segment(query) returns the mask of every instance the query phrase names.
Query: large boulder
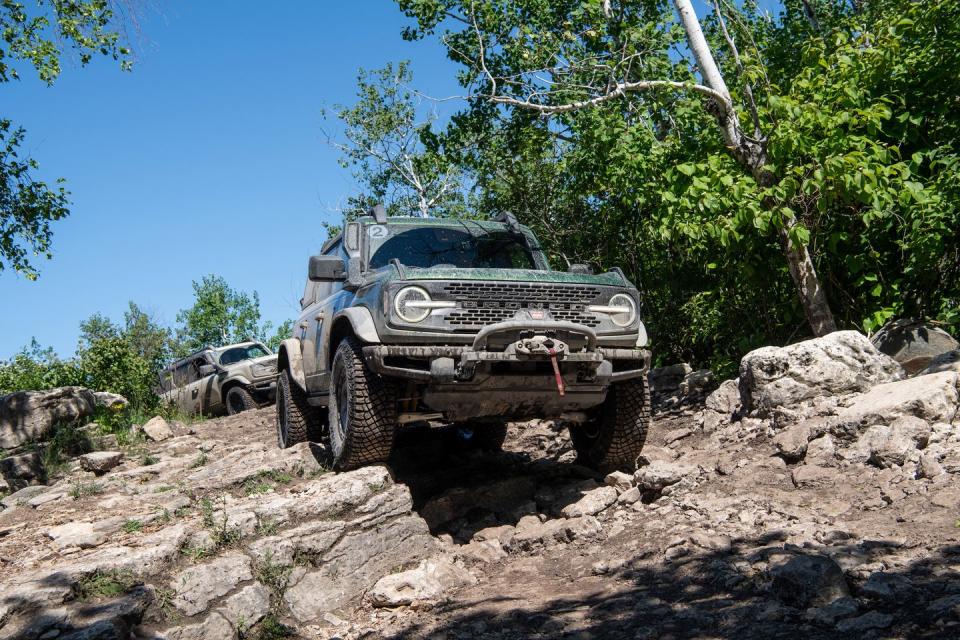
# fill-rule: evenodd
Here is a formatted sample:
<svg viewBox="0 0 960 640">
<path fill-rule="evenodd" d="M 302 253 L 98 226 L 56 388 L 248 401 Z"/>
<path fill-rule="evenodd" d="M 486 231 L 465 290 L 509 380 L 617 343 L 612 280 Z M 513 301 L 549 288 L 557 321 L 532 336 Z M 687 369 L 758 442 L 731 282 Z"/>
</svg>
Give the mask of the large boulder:
<svg viewBox="0 0 960 640">
<path fill-rule="evenodd" d="M 18 447 L 28 442 L 42 440 L 48 436 L 57 425 L 76 422 L 92 415 L 98 405 L 95 393 L 82 387 L 62 387 L 54 389 L 41 391 L 20 391 L 0 397 L 0 449 L 8 449 Z"/>
<path fill-rule="evenodd" d="M 901 364 L 908 374 L 914 374 L 924 369 L 937 356 L 960 348 L 960 344 L 945 331 L 922 321 L 907 319 L 890 322 L 874 335 L 871 341 L 881 352 L 888 355 Z"/>
<path fill-rule="evenodd" d="M 464 585 L 476 584 L 477 580 L 469 571 L 447 560 L 441 558 L 424 560 L 417 568 L 385 576 L 378 581 L 368 593 L 371 603 L 377 607 L 394 607 L 439 600 L 453 590 Z"/>
<path fill-rule="evenodd" d="M 676 392 L 685 379 L 687 375 L 692 373 L 693 369 L 689 364 L 683 363 L 679 363 L 651 369 L 649 373 L 649 379 L 651 392 L 656 393 L 669 393 Z"/>
<path fill-rule="evenodd" d="M 919 374 L 924 375 L 948 371 L 952 371 L 960 373 L 960 349 L 955 350 L 943 353 L 931 359 L 928 365 Z"/>
<path fill-rule="evenodd" d="M 842 570 L 839 565 L 829 557 L 803 553 L 781 553 L 771 557 L 768 572 L 773 593 L 786 604 L 798 608 L 802 608 L 826 606 L 835 601 L 851 595 Z"/>
<path fill-rule="evenodd" d="M 850 405 L 839 412 L 839 418 L 843 423 L 860 425 L 879 424 L 890 424 L 893 420 L 902 416 L 914 416 L 928 422 L 943 422 L 950 423 L 954 418 L 958 409 L 958 381 L 960 374 L 947 371 L 878 385 L 856 398 Z"/>
<path fill-rule="evenodd" d="M 823 337 L 805 341 L 784 347 L 764 347 L 748 353 L 741 361 L 739 372 L 739 388 L 744 410 L 766 413 L 778 407 L 793 405 L 820 397 L 867 391 L 876 385 L 902 379 L 904 375 L 902 368 L 888 356 L 879 352 L 866 337 L 855 331 L 838 331 Z"/>
<path fill-rule="evenodd" d="M 91 416 L 98 407 L 116 410 L 122 409 L 128 402 L 123 396 L 104 392 L 95 392 L 77 385 L 39 391 L 22 391 L 0 396 L 0 449 L 13 449 L 27 443 L 47 439 L 58 425 L 76 423 Z"/>
<path fill-rule="evenodd" d="M 712 432 L 722 425 L 730 423 L 739 411 L 741 403 L 738 380 L 726 380 L 720 384 L 718 388 L 708 395 L 705 400 L 704 410 L 701 417 L 702 429 L 707 432 Z"/>
</svg>

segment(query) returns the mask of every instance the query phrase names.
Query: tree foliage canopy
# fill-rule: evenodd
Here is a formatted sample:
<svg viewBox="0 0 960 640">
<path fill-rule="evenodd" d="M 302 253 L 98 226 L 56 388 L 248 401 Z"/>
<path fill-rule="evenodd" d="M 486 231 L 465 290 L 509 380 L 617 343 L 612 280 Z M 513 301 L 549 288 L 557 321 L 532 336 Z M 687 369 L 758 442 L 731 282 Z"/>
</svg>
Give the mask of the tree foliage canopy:
<svg viewBox="0 0 960 640">
<path fill-rule="evenodd" d="M 434 131 L 435 113 L 422 114 L 422 103 L 409 87 L 412 77 L 408 62 L 399 62 L 374 70 L 360 70 L 357 81 L 357 101 L 351 106 L 337 106 L 333 112 L 343 125 L 343 142 L 330 141 L 341 153 L 340 166 L 351 169 L 362 190 L 359 194 L 350 198 L 345 211 L 348 218 L 364 213 L 375 204 L 384 204 L 391 215 L 468 215 L 465 168 L 450 161 L 446 146 L 452 139 L 438 137 Z"/>
<path fill-rule="evenodd" d="M 178 313 L 177 320 L 180 325 L 177 331 L 176 355 L 183 356 L 207 346 L 213 347 L 253 339 L 269 341 L 268 335 L 272 327 L 271 323 L 261 323 L 259 294 L 255 291 L 251 294 L 231 288 L 222 276 L 209 275 L 193 282 L 194 304 Z"/>
<path fill-rule="evenodd" d="M 119 61 L 125 70 L 131 65 L 130 50 L 122 44 L 114 3 L 109 0 L 38 0 L 35 7 L 28 8 L 22 3 L 11 0 L 0 0 L 0 84 L 18 80 L 24 68 L 32 68 L 44 83 L 53 84 L 61 72 L 61 60 L 64 55 L 75 55 L 81 65 L 85 65 L 99 54 Z M 32 177 L 40 167 L 33 158 L 23 157 L 21 147 L 26 132 L 0 116 L 0 272 L 9 267 L 30 279 L 35 279 L 38 274 L 33 258 L 37 256 L 51 257 L 52 223 L 68 215 L 68 194 L 61 179 L 51 186 Z"/>
<path fill-rule="evenodd" d="M 761 143 L 765 154 L 762 175 L 747 170 L 719 133 L 715 99 L 691 86 L 700 83 L 672 3 L 665 0 L 397 0 L 400 7 L 415 23 L 404 32 L 407 38 L 439 37 L 462 70 L 459 79 L 468 93 L 466 106 L 439 135 L 464 152 L 455 160 L 475 177 L 479 211 L 511 210 L 536 229 L 553 256 L 624 268 L 643 290 L 646 315 L 660 358 L 711 364 L 727 371 L 748 348 L 800 338 L 809 332 L 792 286 L 778 230 L 787 230 L 791 245 L 807 246 L 838 324 L 873 331 L 891 317 L 924 316 L 960 329 L 960 256 L 957 137 L 960 54 L 960 4 L 946 0 L 784 1 L 777 17 L 760 10 L 755 2 L 717 1 L 699 20 L 728 87 L 746 137 Z M 620 91 L 617 87 L 661 79 L 678 84 Z M 551 114 L 538 108 L 577 104 L 608 95 L 612 98 Z M 478 139 L 477 145 L 458 147 L 459 139 Z"/>
</svg>

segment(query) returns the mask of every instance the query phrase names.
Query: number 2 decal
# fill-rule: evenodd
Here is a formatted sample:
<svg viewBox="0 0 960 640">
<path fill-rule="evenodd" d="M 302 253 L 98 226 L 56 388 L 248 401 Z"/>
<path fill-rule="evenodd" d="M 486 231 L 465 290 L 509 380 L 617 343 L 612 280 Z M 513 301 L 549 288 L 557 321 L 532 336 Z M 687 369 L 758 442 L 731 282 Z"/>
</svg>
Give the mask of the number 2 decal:
<svg viewBox="0 0 960 640">
<path fill-rule="evenodd" d="M 383 225 L 374 225 L 369 228 L 369 234 L 370 238 L 375 239 L 386 238 L 389 234 L 388 228 Z"/>
</svg>

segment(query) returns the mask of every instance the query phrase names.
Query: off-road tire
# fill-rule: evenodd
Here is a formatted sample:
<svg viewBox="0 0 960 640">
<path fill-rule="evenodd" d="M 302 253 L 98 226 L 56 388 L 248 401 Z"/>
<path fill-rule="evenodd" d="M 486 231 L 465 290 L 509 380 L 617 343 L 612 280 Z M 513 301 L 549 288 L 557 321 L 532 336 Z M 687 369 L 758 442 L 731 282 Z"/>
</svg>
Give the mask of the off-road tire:
<svg viewBox="0 0 960 640">
<path fill-rule="evenodd" d="M 345 470 L 385 461 L 389 456 L 392 450 L 397 423 L 395 384 L 366 368 L 359 343 L 354 337 L 347 337 L 338 346 L 333 360 L 329 408 L 330 441 L 335 468 Z"/>
<path fill-rule="evenodd" d="M 572 443 L 578 454 L 578 462 L 587 466 L 599 469 L 634 467 L 644 445 L 650 419 L 650 396 L 646 376 L 611 385 L 604 403 L 588 412 L 589 421 L 579 424 L 570 424 L 569 429 Z"/>
<path fill-rule="evenodd" d="M 287 448 L 299 443 L 310 440 L 317 441 L 321 438 L 323 421 L 321 413 L 307 402 L 307 394 L 292 380 L 288 371 L 284 369 L 278 377 L 276 399 L 276 409 L 278 442 L 279 448 Z"/>
<path fill-rule="evenodd" d="M 228 415 L 235 415 L 241 412 L 253 409 L 259 408 L 259 404 L 255 400 L 250 392 L 245 388 L 241 386 L 234 386 L 228 390 L 225 399 L 226 410 Z"/>
</svg>

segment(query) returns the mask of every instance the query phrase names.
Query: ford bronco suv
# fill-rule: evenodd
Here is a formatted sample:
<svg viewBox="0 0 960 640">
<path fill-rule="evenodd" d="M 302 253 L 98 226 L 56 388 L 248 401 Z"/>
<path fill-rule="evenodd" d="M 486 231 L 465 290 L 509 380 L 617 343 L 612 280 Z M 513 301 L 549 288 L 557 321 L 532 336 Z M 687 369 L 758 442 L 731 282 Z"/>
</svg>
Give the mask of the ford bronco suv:
<svg viewBox="0 0 960 640">
<path fill-rule="evenodd" d="M 582 462 L 599 468 L 634 464 L 644 443 L 650 408 L 647 378 L 650 360 L 645 329 L 639 314 L 639 293 L 619 269 L 595 276 L 585 265 L 574 265 L 566 272 L 552 270 L 533 233 L 508 214 L 491 221 L 389 217 L 380 205 L 370 215 L 348 223 L 309 260 L 308 279 L 293 336 L 280 344 L 276 409 L 279 447 L 328 437 L 335 467 L 346 469 L 387 459 L 397 429 L 414 422 L 443 421 L 457 424 L 482 448 L 497 449 L 504 441 L 507 419 L 559 418 L 568 423 L 571 440 Z"/>
<path fill-rule="evenodd" d="M 273 400 L 276 392 L 277 357 L 264 345 L 258 342 L 249 341 L 215 348 L 207 347 L 175 362 L 160 372 L 159 393 L 161 400 L 174 405 L 187 414 L 220 415 L 225 414 L 232 415 L 248 409 L 256 408 Z"/>
</svg>

